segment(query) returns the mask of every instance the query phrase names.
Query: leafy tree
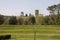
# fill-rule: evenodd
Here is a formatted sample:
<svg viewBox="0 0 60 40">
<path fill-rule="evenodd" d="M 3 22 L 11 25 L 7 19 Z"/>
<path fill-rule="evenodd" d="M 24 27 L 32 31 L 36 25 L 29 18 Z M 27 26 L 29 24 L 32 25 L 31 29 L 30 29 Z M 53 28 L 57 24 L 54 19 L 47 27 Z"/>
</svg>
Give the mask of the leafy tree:
<svg viewBox="0 0 60 40">
<path fill-rule="evenodd" d="M 46 9 L 50 11 L 50 15 L 54 15 L 55 14 L 56 6 L 57 5 L 52 5 L 54 6 L 50 6 Z"/>
<path fill-rule="evenodd" d="M 24 19 L 23 18 L 19 18 L 18 22 L 19 22 L 20 25 L 24 24 Z"/>
<path fill-rule="evenodd" d="M 49 10 L 51 14 L 55 14 L 55 13 L 59 14 L 60 12 L 60 4 L 56 4 L 58 5 L 53 5 L 48 7 L 47 10 Z"/>
<path fill-rule="evenodd" d="M 14 25 L 18 24 L 17 23 L 17 20 L 15 16 L 12 16 L 9 21 L 9 24 Z"/>
<path fill-rule="evenodd" d="M 29 20 L 30 20 L 30 22 L 34 25 L 36 21 L 34 16 L 31 16 Z"/>
<path fill-rule="evenodd" d="M 58 15 L 60 12 L 60 4 L 58 4 L 57 7 Z"/>
<path fill-rule="evenodd" d="M 4 23 L 4 16 L 2 15 L 0 15 L 0 25 Z"/>
<path fill-rule="evenodd" d="M 57 25 L 60 24 L 60 4 L 56 5 L 49 6 L 47 9 L 50 11 L 50 16 L 48 16 L 49 18 L 48 24 L 49 22 L 49 24 L 53 24 Z M 47 16 L 46 18 L 48 19 Z"/>
<path fill-rule="evenodd" d="M 25 20 L 24 23 L 24 25 L 28 25 L 29 21 L 27 20 Z"/>
</svg>

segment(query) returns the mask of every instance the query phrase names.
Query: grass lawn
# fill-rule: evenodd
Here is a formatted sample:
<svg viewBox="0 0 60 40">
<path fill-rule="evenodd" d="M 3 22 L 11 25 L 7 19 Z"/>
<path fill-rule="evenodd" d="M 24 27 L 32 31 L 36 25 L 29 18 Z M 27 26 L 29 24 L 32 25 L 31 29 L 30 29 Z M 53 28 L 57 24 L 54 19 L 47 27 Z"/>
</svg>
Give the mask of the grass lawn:
<svg viewBox="0 0 60 40">
<path fill-rule="evenodd" d="M 34 31 L 36 31 L 36 40 L 60 40 L 60 25 L 0 25 L 0 35 L 12 34 L 10 35 L 12 35 L 12 39 L 13 38 L 16 40 L 34 40 Z"/>
</svg>

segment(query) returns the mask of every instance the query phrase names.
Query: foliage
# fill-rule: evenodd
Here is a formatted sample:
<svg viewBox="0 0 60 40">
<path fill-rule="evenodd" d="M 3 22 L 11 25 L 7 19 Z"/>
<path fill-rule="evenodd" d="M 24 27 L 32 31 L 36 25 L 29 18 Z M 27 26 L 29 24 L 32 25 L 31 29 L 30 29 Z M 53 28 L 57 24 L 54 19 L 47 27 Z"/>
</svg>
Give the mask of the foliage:
<svg viewBox="0 0 60 40">
<path fill-rule="evenodd" d="M 60 12 L 60 4 L 56 4 L 58 5 L 47 6 L 49 7 L 46 9 L 50 11 L 50 15 L 53 15 L 57 13 L 58 15 Z"/>
<path fill-rule="evenodd" d="M 49 6 L 47 9 L 50 11 L 50 15 L 46 16 L 45 15 L 44 22 L 42 23 L 49 25 L 47 24 L 52 25 L 59 25 L 60 23 L 60 4 L 56 5 Z"/>
<path fill-rule="evenodd" d="M 36 21 L 34 16 L 31 16 L 29 20 L 30 20 L 30 22 L 34 25 Z"/>
<path fill-rule="evenodd" d="M 18 24 L 17 23 L 17 20 L 15 16 L 12 16 L 9 21 L 9 24 L 14 25 Z"/>
<path fill-rule="evenodd" d="M 22 25 L 24 21 L 24 19 L 23 18 L 19 18 L 18 21 L 19 24 Z"/>
<path fill-rule="evenodd" d="M 0 25 L 4 23 L 4 16 L 2 15 L 0 15 Z"/>
</svg>

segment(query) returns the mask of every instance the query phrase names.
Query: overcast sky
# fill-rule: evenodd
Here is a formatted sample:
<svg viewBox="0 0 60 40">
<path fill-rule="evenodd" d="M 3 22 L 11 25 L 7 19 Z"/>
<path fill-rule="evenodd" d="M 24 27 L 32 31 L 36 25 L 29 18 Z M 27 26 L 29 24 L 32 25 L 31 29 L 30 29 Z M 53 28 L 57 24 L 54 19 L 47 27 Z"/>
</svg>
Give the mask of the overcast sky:
<svg viewBox="0 0 60 40">
<path fill-rule="evenodd" d="M 21 10 L 22 11 L 26 14 L 30 14 L 28 13 L 34 14 L 34 13 L 37 8 L 39 10 L 41 14 L 46 15 L 50 14 L 48 13 L 50 12 L 46 10 L 48 6 L 56 4 L 59 4 L 60 2 L 60 0 L 0 0 L 0 14 L 7 15 L 20 15 Z"/>
</svg>

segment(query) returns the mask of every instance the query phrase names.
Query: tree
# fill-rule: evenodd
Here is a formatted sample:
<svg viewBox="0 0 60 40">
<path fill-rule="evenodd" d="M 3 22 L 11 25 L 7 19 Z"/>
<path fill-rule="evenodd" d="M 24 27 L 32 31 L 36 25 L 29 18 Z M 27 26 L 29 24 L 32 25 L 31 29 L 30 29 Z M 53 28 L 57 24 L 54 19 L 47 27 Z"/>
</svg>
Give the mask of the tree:
<svg viewBox="0 0 60 40">
<path fill-rule="evenodd" d="M 55 13 L 59 14 L 60 12 L 60 4 L 56 4 L 58 5 L 53 5 L 48 7 L 48 8 L 46 9 L 50 11 L 50 13 L 55 14 Z"/>
<path fill-rule="evenodd" d="M 4 16 L 2 15 L 0 15 L 0 25 L 4 23 Z"/>
<path fill-rule="evenodd" d="M 19 22 L 20 25 L 24 24 L 24 19 L 23 18 L 19 18 L 18 22 Z"/>
<path fill-rule="evenodd" d="M 60 12 L 60 4 L 58 4 L 57 7 L 58 15 Z"/>
<path fill-rule="evenodd" d="M 18 24 L 17 23 L 17 20 L 15 16 L 12 16 L 9 21 L 9 24 L 14 25 Z"/>
<path fill-rule="evenodd" d="M 25 20 L 24 23 L 24 25 L 28 25 L 29 21 L 27 20 Z"/>
<path fill-rule="evenodd" d="M 34 16 L 31 16 L 29 19 L 32 24 L 34 25 L 36 21 Z"/>
<path fill-rule="evenodd" d="M 57 5 L 54 5 L 50 6 L 46 9 L 50 11 L 50 15 L 54 15 L 55 14 L 56 6 Z"/>
<path fill-rule="evenodd" d="M 49 24 L 53 24 L 57 25 L 60 24 L 60 4 L 56 4 L 58 5 L 53 5 L 48 7 L 47 9 L 50 11 L 49 22 L 48 20 Z"/>
</svg>

